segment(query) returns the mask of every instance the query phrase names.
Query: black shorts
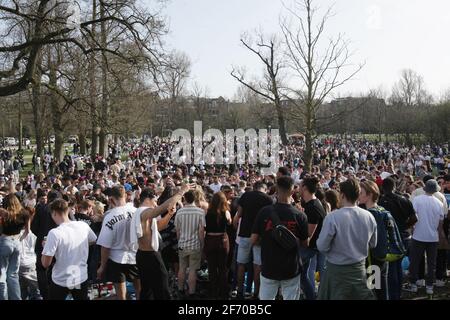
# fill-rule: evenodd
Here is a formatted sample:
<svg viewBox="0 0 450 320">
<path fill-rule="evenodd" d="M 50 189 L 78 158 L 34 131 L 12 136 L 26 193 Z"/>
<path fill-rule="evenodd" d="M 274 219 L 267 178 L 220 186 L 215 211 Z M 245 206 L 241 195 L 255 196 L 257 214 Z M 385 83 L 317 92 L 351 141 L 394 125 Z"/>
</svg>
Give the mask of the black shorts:
<svg viewBox="0 0 450 320">
<path fill-rule="evenodd" d="M 109 259 L 106 266 L 105 275 L 108 282 L 118 283 L 122 283 L 126 281 L 131 282 L 139 278 L 138 269 L 136 265 L 122 264 L 117 263 Z"/>
<path fill-rule="evenodd" d="M 165 247 L 161 252 L 161 255 L 163 260 L 165 264 L 167 269 L 169 269 L 170 264 L 179 263 L 178 251 L 171 246 L 167 246 L 169 247 Z"/>
</svg>

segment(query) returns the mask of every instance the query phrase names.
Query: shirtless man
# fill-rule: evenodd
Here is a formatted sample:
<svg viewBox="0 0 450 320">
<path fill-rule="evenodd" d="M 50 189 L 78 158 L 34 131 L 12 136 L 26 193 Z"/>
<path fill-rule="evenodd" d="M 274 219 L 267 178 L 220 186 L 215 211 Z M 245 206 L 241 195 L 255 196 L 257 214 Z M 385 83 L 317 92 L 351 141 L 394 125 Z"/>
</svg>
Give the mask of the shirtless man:
<svg viewBox="0 0 450 320">
<path fill-rule="evenodd" d="M 177 194 L 159 206 L 157 206 L 156 197 L 153 191 L 148 188 L 143 190 L 140 195 L 140 201 L 141 205 L 134 215 L 131 225 L 131 239 L 137 240 L 139 248 L 136 255 L 136 261 L 140 278 L 141 284 L 140 300 L 150 300 L 152 296 L 156 300 L 170 300 L 170 296 L 168 280 L 168 274 L 160 254 L 158 251 L 159 247 L 159 231 L 166 227 L 171 217 L 175 214 L 177 201 L 178 203 L 185 192 L 189 191 L 190 187 L 185 184 Z M 168 211 L 167 215 L 159 221 L 155 218 Z"/>
</svg>

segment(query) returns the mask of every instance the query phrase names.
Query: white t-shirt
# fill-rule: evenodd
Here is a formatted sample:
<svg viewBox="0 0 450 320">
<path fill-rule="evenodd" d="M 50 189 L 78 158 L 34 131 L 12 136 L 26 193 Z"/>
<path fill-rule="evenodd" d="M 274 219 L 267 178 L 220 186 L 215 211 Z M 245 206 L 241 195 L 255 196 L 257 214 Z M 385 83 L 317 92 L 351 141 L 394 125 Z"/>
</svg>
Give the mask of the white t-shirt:
<svg viewBox="0 0 450 320">
<path fill-rule="evenodd" d="M 110 249 L 110 259 L 115 262 L 121 264 L 129 264 L 133 265 L 136 264 L 136 259 L 137 245 L 131 243 L 130 235 L 131 221 L 132 217 L 136 210 L 136 208 L 132 207 L 127 204 L 127 205 L 108 210 L 103 221 L 102 228 L 97 241 L 97 244 Z"/>
<path fill-rule="evenodd" d="M 440 192 L 437 192 L 432 195 L 441 202 L 443 206 L 442 208 L 444 216 L 445 217 L 447 217 L 449 208 L 448 205 L 445 195 Z M 418 188 L 412 192 L 412 193 L 410 198 L 412 202 L 414 198 L 415 198 L 422 195 L 424 195 L 427 193 L 422 189 L 424 188 Z"/>
<path fill-rule="evenodd" d="M 210 186 L 209 186 L 214 193 L 215 193 L 219 192 L 222 186 L 222 184 L 218 183 L 216 184 L 210 184 Z"/>
<path fill-rule="evenodd" d="M 37 237 L 30 231 L 25 238 L 20 241 L 20 267 L 29 268 L 34 268 L 36 263 L 36 255 L 34 250 L 36 242 Z M 22 236 L 25 231 L 21 231 L 21 238 Z"/>
<path fill-rule="evenodd" d="M 72 221 L 62 224 L 49 232 L 42 255 L 55 257 L 56 262 L 52 270 L 52 281 L 59 286 L 65 287 L 70 289 L 88 280 L 87 263 L 89 251 L 89 243 L 94 242 L 97 238 L 95 234 L 92 230 L 86 223 L 79 221 Z"/>
<path fill-rule="evenodd" d="M 69 188 L 71 188 L 72 195 L 73 194 L 75 194 L 79 192 L 78 188 L 77 188 L 74 186 L 69 186 L 65 188 L 64 191 L 67 192 L 68 192 Z"/>
<path fill-rule="evenodd" d="M 415 211 L 417 216 L 418 221 L 415 225 L 412 238 L 415 240 L 425 242 L 439 242 L 438 226 L 440 221 L 444 220 L 443 205 L 438 199 L 433 196 L 421 195 L 414 198 L 412 202 Z"/>
</svg>

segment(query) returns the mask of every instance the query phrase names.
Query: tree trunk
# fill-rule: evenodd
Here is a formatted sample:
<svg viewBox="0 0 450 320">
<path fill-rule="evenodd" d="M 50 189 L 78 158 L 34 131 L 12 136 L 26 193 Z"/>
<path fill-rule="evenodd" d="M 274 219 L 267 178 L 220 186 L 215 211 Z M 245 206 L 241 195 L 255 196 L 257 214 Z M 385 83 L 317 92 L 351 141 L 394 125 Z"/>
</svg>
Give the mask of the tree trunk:
<svg viewBox="0 0 450 320">
<path fill-rule="evenodd" d="M 96 126 L 92 128 L 91 135 L 91 158 L 94 159 L 95 159 L 99 152 L 98 146 L 99 146 L 98 142 L 99 138 L 98 132 L 98 128 Z"/>
<path fill-rule="evenodd" d="M 288 145 L 288 140 L 286 130 L 286 125 L 283 111 L 281 105 L 281 101 L 277 101 L 279 102 L 276 102 L 276 108 L 278 121 L 280 136 L 281 134 L 281 140 L 283 145 Z"/>
<path fill-rule="evenodd" d="M 81 155 L 86 155 L 86 136 L 84 132 L 80 132 L 79 136 L 80 152 Z"/>
<path fill-rule="evenodd" d="M 18 149 L 21 150 L 22 150 L 23 146 L 23 126 L 22 113 L 22 109 L 21 100 L 19 96 L 18 116 L 18 120 L 19 134 L 19 142 Z"/>
<path fill-rule="evenodd" d="M 99 155 L 103 157 L 106 157 L 107 152 L 106 151 L 107 147 L 107 143 L 106 138 L 107 138 L 105 130 L 106 129 L 102 126 L 98 135 L 99 147 Z"/>
<path fill-rule="evenodd" d="M 109 112 L 108 90 L 107 85 L 107 61 L 105 55 L 107 53 L 102 53 L 102 67 L 101 65 L 102 72 L 102 98 L 101 127 L 99 137 L 99 152 L 102 157 L 107 157 L 108 153 L 107 131 L 107 127 Z M 101 44 L 104 49 L 107 45 L 107 34 L 106 25 L 105 21 L 101 21 Z M 100 19 L 103 19 L 105 15 L 104 5 L 101 2 L 100 7 Z"/>
<path fill-rule="evenodd" d="M 41 110 L 43 106 L 41 98 L 41 76 L 40 69 L 36 67 L 34 76 L 36 81 L 32 84 L 31 97 L 31 101 L 33 116 L 33 120 L 36 142 L 36 156 L 39 156 L 42 160 L 44 153 L 44 145 L 42 127 L 42 122 L 43 120 L 41 116 Z M 41 54 L 40 54 L 36 63 L 39 67 L 42 63 L 42 58 Z"/>
<path fill-rule="evenodd" d="M 55 139 L 54 158 L 58 163 L 62 161 L 63 157 L 64 134 L 62 124 L 62 117 L 63 115 L 59 103 L 59 95 L 55 92 L 51 92 L 50 103 L 51 108 L 52 112 L 52 124 L 55 135 Z M 50 73 L 49 71 L 49 85 L 53 88 L 57 88 L 57 69 L 58 67 L 54 61 L 52 61 L 51 52 L 49 52 L 49 57 L 48 57 Z"/>
<path fill-rule="evenodd" d="M 305 135 L 305 148 L 304 157 L 305 167 L 305 171 L 310 172 L 311 172 L 312 166 L 313 151 L 312 140 L 312 136 L 308 129 Z"/>
<path fill-rule="evenodd" d="M 52 154 L 52 148 L 50 139 L 50 135 L 49 134 L 47 138 L 48 146 L 48 154 Z"/>
<path fill-rule="evenodd" d="M 90 105 L 91 127 L 91 159 L 94 160 L 98 152 L 98 146 L 97 123 L 97 119 L 96 94 L 97 88 L 96 90 L 95 69 L 95 51 L 91 53 L 89 68 L 89 79 L 90 85 L 89 89 L 90 99 Z M 97 15 L 96 12 L 96 0 L 93 0 L 93 8 L 92 19 L 95 20 Z M 92 33 L 95 38 L 95 24 L 92 24 Z M 94 47 L 94 43 L 91 43 L 91 46 Z"/>
<path fill-rule="evenodd" d="M 59 129 L 57 131 L 55 128 L 55 138 L 54 155 L 54 159 L 59 163 L 63 160 L 64 156 L 64 136 L 63 131 Z"/>
</svg>

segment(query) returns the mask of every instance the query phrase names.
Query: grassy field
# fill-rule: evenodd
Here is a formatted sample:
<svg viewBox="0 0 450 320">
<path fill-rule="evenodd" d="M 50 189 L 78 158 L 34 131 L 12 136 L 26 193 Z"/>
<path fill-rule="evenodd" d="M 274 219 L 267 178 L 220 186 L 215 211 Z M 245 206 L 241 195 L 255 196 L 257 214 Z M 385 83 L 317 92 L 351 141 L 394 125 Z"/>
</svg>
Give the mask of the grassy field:
<svg viewBox="0 0 450 320">
<path fill-rule="evenodd" d="M 25 149 L 23 150 L 24 154 L 25 166 L 20 173 L 20 178 L 23 178 L 27 176 L 28 171 L 32 171 L 33 168 L 32 159 L 35 146 L 36 145 L 32 145 L 32 149 Z M 64 144 L 64 150 L 68 150 L 69 155 L 73 155 L 72 145 L 70 144 Z M 52 145 L 52 149 L 54 147 L 53 143 Z"/>
</svg>

